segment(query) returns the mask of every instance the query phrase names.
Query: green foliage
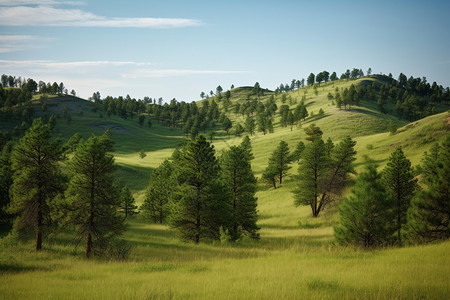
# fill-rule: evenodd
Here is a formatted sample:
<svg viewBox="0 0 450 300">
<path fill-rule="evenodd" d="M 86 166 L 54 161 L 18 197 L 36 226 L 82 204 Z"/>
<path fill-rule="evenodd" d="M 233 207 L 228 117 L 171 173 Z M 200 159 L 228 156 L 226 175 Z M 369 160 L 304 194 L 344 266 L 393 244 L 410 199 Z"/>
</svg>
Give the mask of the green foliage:
<svg viewBox="0 0 450 300">
<path fill-rule="evenodd" d="M 423 160 L 423 182 L 426 187 L 423 191 L 418 192 L 411 202 L 411 206 L 408 211 L 407 216 L 407 234 L 411 241 L 421 243 L 450 238 L 450 188 L 449 184 L 450 180 L 450 135 L 447 135 L 442 145 L 436 145 L 431 149 L 429 154 L 425 153 Z"/>
<path fill-rule="evenodd" d="M 242 147 L 233 146 L 222 155 L 221 162 L 221 178 L 227 198 L 231 208 L 229 233 L 233 241 L 240 239 L 242 232 L 250 236 L 255 239 L 259 238 L 257 222 L 257 199 L 255 195 L 257 187 L 256 184 L 256 179 L 252 171 L 250 163 L 250 158 L 246 149 Z"/>
<path fill-rule="evenodd" d="M 125 218 L 129 218 L 127 217 L 132 215 L 137 214 L 137 208 L 138 208 L 135 204 L 135 200 L 128 187 L 123 187 L 120 193 L 120 201 L 119 210 L 123 213 L 125 214 Z"/>
<path fill-rule="evenodd" d="M 321 139 L 323 134 L 322 130 L 317 126 L 313 123 L 310 126 L 305 128 L 304 130 L 307 136 L 306 139 L 308 141 L 314 141 L 316 138 Z"/>
<path fill-rule="evenodd" d="M 9 212 L 18 215 L 16 224 L 18 228 L 25 228 L 36 233 L 36 250 L 41 250 L 42 246 L 42 239 L 44 228 L 52 223 L 50 216 L 50 203 L 58 193 L 62 192 L 62 176 L 59 171 L 58 164 L 61 158 L 61 147 L 60 143 L 51 141 L 51 131 L 50 126 L 43 123 L 41 119 L 36 119 L 25 135 L 14 148 L 11 155 L 12 167 L 14 171 L 13 182 L 11 189 L 12 200 Z"/>
<path fill-rule="evenodd" d="M 410 206 L 410 202 L 415 193 L 418 188 L 417 181 L 414 177 L 412 168 L 411 167 L 411 163 L 405 156 L 400 146 L 391 155 L 387 164 L 382 173 L 383 183 L 389 195 L 395 202 L 394 206 L 392 207 L 395 218 L 395 227 L 397 235 L 397 241 L 398 245 L 402 245 L 402 231 L 406 223 L 406 217 L 407 211 Z"/>
<path fill-rule="evenodd" d="M 276 171 L 276 178 L 279 182 L 279 184 L 283 184 L 282 183 L 283 178 L 287 176 L 288 169 L 291 169 L 290 162 L 291 162 L 290 157 L 290 153 L 288 145 L 285 141 L 280 141 L 279 145 L 274 151 L 269 159 L 267 171 L 267 174 L 272 174 L 275 169 Z"/>
<path fill-rule="evenodd" d="M 13 172 L 11 159 L 11 155 L 14 143 L 11 140 L 4 145 L 0 154 L 0 227 L 4 227 L 9 230 L 9 229 L 12 224 L 12 216 L 6 211 L 11 201 L 9 190 L 13 183 Z"/>
<path fill-rule="evenodd" d="M 253 156 L 251 141 L 247 134 L 242 140 L 240 146 L 245 152 L 247 160 L 251 161 L 252 160 L 254 159 L 254 154 Z"/>
<path fill-rule="evenodd" d="M 141 208 L 146 218 L 155 223 L 164 223 L 169 213 L 168 205 L 172 198 L 175 188 L 174 165 L 169 160 L 165 160 L 162 164 L 152 171 L 146 193 L 144 202 Z"/>
<path fill-rule="evenodd" d="M 144 149 L 141 149 L 139 152 L 139 156 L 142 160 L 143 159 L 148 155 L 146 154 Z"/>
<path fill-rule="evenodd" d="M 322 131 L 317 128 L 310 132 L 317 132 L 311 135 L 313 140 L 311 144 L 307 145 L 302 155 L 299 168 L 299 183 L 297 188 L 293 191 L 295 198 L 295 205 L 305 204 L 311 207 L 313 217 L 317 217 L 327 204 L 332 202 L 335 197 L 339 196 L 339 192 L 349 179 L 349 173 L 355 173 L 353 163 L 355 160 L 356 151 L 353 149 L 356 143 L 349 137 L 344 138 L 335 148 L 330 138 L 326 145 L 318 133 Z"/>
<path fill-rule="evenodd" d="M 339 224 L 335 229 L 335 236 L 337 241 L 342 245 L 352 245 L 366 247 L 373 247 L 385 245 L 387 243 L 392 232 L 390 226 L 393 216 L 391 210 L 393 204 L 393 200 L 386 191 L 381 179 L 381 174 L 377 173 L 376 165 L 368 165 L 358 178 L 350 196 L 345 198 L 343 204 L 339 207 L 340 219 Z"/>
<path fill-rule="evenodd" d="M 305 143 L 304 145 L 303 141 L 299 141 L 295 149 L 292 153 L 290 157 L 290 161 L 299 161 L 303 152 L 305 148 Z"/>
<path fill-rule="evenodd" d="M 296 206 L 301 205 L 308 205 L 311 207 L 313 216 L 317 217 L 321 209 L 321 205 L 318 198 L 321 193 L 320 184 L 323 180 L 323 177 L 328 173 L 331 160 L 326 151 L 325 144 L 321 138 L 315 138 L 312 142 L 306 146 L 304 151 L 303 151 L 298 170 L 299 174 L 299 182 L 296 189 L 293 192 L 295 200 L 294 202 Z"/>
<path fill-rule="evenodd" d="M 87 140 L 78 146 L 74 155 L 69 164 L 69 169 L 73 174 L 68 187 L 65 193 L 65 198 L 60 202 L 63 224 L 74 226 L 79 240 L 85 239 L 85 257 L 90 257 L 92 251 L 97 255 L 101 255 L 107 244 L 115 237 L 119 235 L 125 230 L 124 223 L 124 218 L 117 213 L 120 206 L 120 198 L 113 182 L 115 166 L 114 163 L 114 157 L 107 152 L 112 150 L 112 143 L 109 132 L 105 132 L 103 136 L 92 136 Z"/>
<path fill-rule="evenodd" d="M 219 180 L 219 166 L 215 154 L 214 147 L 210 145 L 201 134 L 196 140 L 188 143 L 182 150 L 178 158 L 175 162 L 178 186 L 177 184 L 175 199 L 172 206 L 169 221 L 170 225 L 177 230 L 182 239 L 188 240 L 198 243 L 204 239 L 214 239 L 218 240 L 220 236 L 219 230 L 220 226 L 225 226 L 229 215 L 230 206 L 226 199 L 222 185 Z"/>
</svg>

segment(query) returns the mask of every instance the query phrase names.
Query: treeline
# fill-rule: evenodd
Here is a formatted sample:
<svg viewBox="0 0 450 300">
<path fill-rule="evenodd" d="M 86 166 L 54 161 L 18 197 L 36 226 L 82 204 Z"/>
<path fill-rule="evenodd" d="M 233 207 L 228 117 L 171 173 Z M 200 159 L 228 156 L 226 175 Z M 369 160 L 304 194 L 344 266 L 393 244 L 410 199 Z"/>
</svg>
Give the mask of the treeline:
<svg viewBox="0 0 450 300">
<path fill-rule="evenodd" d="M 85 256 L 90 258 L 91 254 L 113 258 L 125 258 L 130 248 L 117 238 L 125 229 L 125 218 L 137 211 L 129 189 L 118 187 L 114 182 L 114 170 L 113 143 L 108 130 L 101 136 L 92 136 L 86 140 L 82 139 L 79 134 L 75 134 L 66 144 L 52 138 L 51 125 L 45 123 L 40 119 L 35 119 L 32 125 L 18 142 L 9 141 L 3 148 L 0 158 L 2 165 L 0 172 L 0 214 L 2 227 L 13 227 L 9 238 L 15 240 L 34 235 L 36 252 L 41 250 L 51 233 L 60 228 L 71 228 L 75 233 L 74 246 L 83 241 L 85 248 Z M 68 161 L 68 154 L 73 154 Z"/>
<path fill-rule="evenodd" d="M 219 158 L 216 157 L 214 147 L 201 135 L 194 140 L 190 141 L 174 152 L 171 159 L 165 161 L 152 172 L 144 203 L 141 209 L 148 220 L 157 223 L 166 223 L 176 229 L 182 239 L 197 243 L 203 240 L 219 240 L 223 242 L 232 242 L 237 241 L 246 235 L 254 239 L 259 239 L 257 219 L 256 179 L 251 168 L 251 161 L 253 157 L 249 137 L 244 138 L 240 146 L 234 146 L 225 151 Z"/>
<path fill-rule="evenodd" d="M 335 101 L 337 107 L 347 109 L 354 105 L 358 105 L 363 101 L 375 102 L 383 113 L 390 113 L 402 118 L 412 121 L 437 113 L 436 105 L 450 105 L 450 88 L 444 88 L 435 82 L 431 86 L 426 80 L 426 78 L 415 78 L 411 77 L 407 79 L 406 75 L 401 73 L 398 80 L 385 76 L 381 77 L 384 83 L 380 84 L 376 82 L 363 82 L 357 86 L 353 85 L 340 91 L 337 87 L 334 96 L 329 92 L 328 99 Z"/>
<path fill-rule="evenodd" d="M 297 187 L 292 192 L 295 198 L 295 205 L 306 205 L 310 206 L 313 217 L 318 217 L 320 213 L 326 206 L 335 201 L 338 197 L 341 190 L 349 180 L 349 175 L 355 173 L 353 163 L 356 159 L 355 142 L 349 137 L 344 138 L 339 144 L 335 145 L 330 137 L 325 143 L 322 138 L 323 131 L 313 123 L 305 129 L 307 144 L 300 140 L 291 154 L 288 144 L 285 141 L 281 141 L 270 157 L 267 166 L 262 175 L 262 181 L 275 189 L 279 186 L 288 175 L 288 171 L 292 168 L 291 163 L 295 162 L 299 163 L 297 179 Z"/>
<path fill-rule="evenodd" d="M 353 68 L 352 70 L 348 69 L 339 77 L 335 71 L 331 73 L 327 71 L 323 71 L 316 74 L 310 73 L 306 81 L 307 85 L 312 85 L 316 83 L 320 84 L 322 82 L 334 81 L 340 79 L 357 79 L 363 77 L 364 73 L 362 69 Z M 277 95 L 278 94 L 283 92 L 287 92 L 299 89 L 305 86 L 305 79 L 303 78 L 300 80 L 296 79 L 292 79 L 290 83 L 282 84 L 274 90 Z M 371 75 L 372 71 L 370 67 L 367 71 L 367 75 Z"/>
</svg>

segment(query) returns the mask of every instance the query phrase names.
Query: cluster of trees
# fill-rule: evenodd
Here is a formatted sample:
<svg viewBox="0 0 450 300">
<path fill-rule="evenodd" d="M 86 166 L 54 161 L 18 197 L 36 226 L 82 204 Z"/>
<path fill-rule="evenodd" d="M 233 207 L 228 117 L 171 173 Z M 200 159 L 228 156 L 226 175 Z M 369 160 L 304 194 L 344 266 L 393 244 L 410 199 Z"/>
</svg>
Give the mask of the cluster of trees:
<svg viewBox="0 0 450 300">
<path fill-rule="evenodd" d="M 67 144 L 62 145 L 61 140 L 53 140 L 51 126 L 36 118 L 32 125 L 22 138 L 14 146 L 12 141 L 3 147 L 0 179 L 1 219 L 4 227 L 14 218 L 13 235 L 26 235 L 35 234 L 36 250 L 41 250 L 43 242 L 52 230 L 58 227 L 73 227 L 77 237 L 76 246 L 83 240 L 85 244 L 85 256 L 89 257 L 92 253 L 100 255 L 108 251 L 111 241 L 125 230 L 125 217 L 137 211 L 133 199 L 128 189 L 123 189 L 121 193 L 114 183 L 114 158 L 110 153 L 113 149 L 113 144 L 108 130 L 103 136 L 92 136 L 84 142 L 79 135 L 72 137 Z M 64 161 L 68 153 L 74 151 L 70 161 Z M 67 167 L 68 172 L 61 173 L 61 166 Z"/>
<path fill-rule="evenodd" d="M 339 195 L 341 188 L 349 181 L 349 174 L 355 173 L 353 163 L 355 160 L 356 151 L 353 149 L 356 143 L 348 136 L 335 146 L 330 138 L 325 143 L 322 138 L 322 130 L 313 124 L 305 129 L 309 143 L 305 145 L 301 140 L 297 145 L 294 151 L 291 154 L 287 142 L 280 141 L 280 143 L 269 159 L 268 166 L 263 173 L 262 180 L 271 186 L 276 188 L 288 174 L 288 172 L 291 168 L 290 164 L 295 161 L 299 162 L 297 187 L 293 192 L 295 199 L 295 205 L 310 205 L 313 217 L 317 217 L 321 211 Z"/>
<path fill-rule="evenodd" d="M 410 77 L 408 80 L 405 74 L 400 73 L 398 81 L 388 76 L 382 76 L 383 84 L 378 84 L 374 82 L 371 84 L 361 84 L 355 87 L 353 84 L 349 88 L 345 88 L 341 94 L 337 88 L 335 95 L 329 95 L 330 100 L 334 99 L 337 107 L 346 109 L 353 105 L 358 105 L 363 101 L 376 102 L 383 113 L 390 113 L 402 118 L 412 121 L 437 113 L 436 104 L 450 105 L 450 88 L 445 89 L 434 81 L 432 85 L 428 84 L 425 78 L 416 78 Z"/>
<path fill-rule="evenodd" d="M 421 184 L 419 185 L 413 174 L 410 161 L 405 157 L 401 147 L 397 148 L 392 154 L 387 165 L 380 174 L 377 170 L 377 166 L 371 162 L 360 175 L 357 180 L 350 196 L 344 199 L 344 203 L 340 207 L 340 223 L 335 229 L 335 235 L 338 242 L 344 245 L 350 244 L 365 247 L 375 247 L 395 244 L 401 246 L 407 243 L 421 243 L 450 238 L 450 189 L 449 185 L 450 177 L 450 135 L 447 135 L 442 144 L 433 146 L 429 153 L 425 153 L 421 167 Z"/>
<path fill-rule="evenodd" d="M 322 82 L 334 81 L 340 79 L 357 79 L 363 77 L 364 73 L 362 69 L 353 68 L 352 70 L 348 69 L 339 77 L 338 77 L 336 72 L 332 72 L 330 76 L 330 72 L 326 71 L 319 72 L 318 74 L 310 73 L 306 81 L 307 85 L 312 85 L 316 83 L 320 84 Z M 274 90 L 277 95 L 279 93 L 293 91 L 293 90 L 301 88 L 305 86 L 305 79 L 300 80 L 292 79 L 291 84 L 282 84 Z M 372 73 L 371 67 L 367 71 L 367 75 L 371 75 Z"/>
<path fill-rule="evenodd" d="M 43 94 L 68 94 L 68 91 L 65 87 L 63 81 L 59 84 L 55 82 L 52 85 L 50 82 L 46 83 L 42 81 L 38 83 L 34 80 L 30 78 L 21 77 L 17 77 L 10 75 L 3 74 L 1 77 L 1 83 L 2 87 L 6 88 L 6 87 L 23 89 L 25 87 L 28 92 L 33 93 L 37 92 Z M 75 95 L 75 91 L 73 89 L 70 94 Z"/>
<path fill-rule="evenodd" d="M 257 222 L 256 179 L 251 169 L 251 161 L 253 157 L 249 138 L 245 137 L 240 146 L 234 146 L 225 151 L 220 158 L 216 157 L 214 147 L 208 142 L 204 136 L 200 135 L 194 140 L 188 142 L 182 148 L 175 151 L 171 159 L 165 161 L 156 169 L 152 172 L 150 180 L 142 210 L 149 220 L 156 223 L 166 223 L 175 228 L 182 239 L 198 243 L 202 240 L 238 241 L 245 234 L 255 239 L 259 238 Z"/>
</svg>

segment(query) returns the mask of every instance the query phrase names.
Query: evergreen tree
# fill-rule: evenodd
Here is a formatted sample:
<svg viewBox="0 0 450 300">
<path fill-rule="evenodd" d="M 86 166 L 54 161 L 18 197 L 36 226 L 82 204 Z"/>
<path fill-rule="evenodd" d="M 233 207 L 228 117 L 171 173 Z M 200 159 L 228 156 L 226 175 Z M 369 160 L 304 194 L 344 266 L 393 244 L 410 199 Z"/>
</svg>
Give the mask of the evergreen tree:
<svg viewBox="0 0 450 300">
<path fill-rule="evenodd" d="M 189 142 L 179 154 L 179 159 L 175 162 L 178 184 L 176 198 L 171 208 L 170 221 L 171 226 L 176 228 L 182 238 L 188 240 L 198 243 L 203 239 L 219 239 L 220 235 L 219 230 L 221 226 L 226 227 L 226 221 L 229 214 L 229 206 L 224 196 L 223 188 L 219 181 L 219 168 L 215 153 L 214 147 L 210 145 L 201 134 L 196 140 Z"/>
<path fill-rule="evenodd" d="M 342 245 L 353 245 L 367 247 L 372 247 L 384 245 L 388 242 L 391 232 L 389 224 L 392 218 L 391 207 L 393 204 L 393 200 L 386 191 L 381 180 L 381 176 L 377 171 L 375 165 L 371 164 L 366 167 L 364 172 L 361 173 L 357 180 L 350 196 L 345 198 L 343 203 L 339 208 L 340 217 L 339 224 L 335 229 L 335 236 L 338 242 Z"/>
<path fill-rule="evenodd" d="M 152 220 L 155 223 L 164 223 L 169 213 L 168 205 L 175 189 L 174 170 L 174 166 L 169 160 L 165 160 L 159 167 L 152 171 L 146 193 L 144 202 L 141 208 L 147 218 Z"/>
<path fill-rule="evenodd" d="M 450 135 L 447 135 L 441 146 L 435 146 L 431 149 L 430 154 L 426 153 L 422 161 L 423 167 L 423 182 L 426 187 L 423 191 L 418 192 L 411 202 L 411 206 L 408 211 L 407 216 L 407 230 L 408 236 L 412 242 L 428 242 L 436 240 L 448 239 L 450 236 L 450 143 Z"/>
<path fill-rule="evenodd" d="M 138 208 L 135 204 L 135 200 L 131 193 L 131 192 L 128 187 L 123 187 L 120 194 L 120 211 L 124 213 L 125 214 L 125 218 L 128 218 L 128 216 L 131 216 L 137 213 L 137 208 Z"/>
<path fill-rule="evenodd" d="M 62 206 L 66 209 L 64 217 L 64 222 L 75 227 L 79 240 L 85 239 L 85 256 L 89 258 L 93 250 L 95 254 L 101 254 L 102 249 L 109 244 L 110 240 L 121 233 L 125 230 L 124 219 L 118 212 L 120 205 L 118 194 L 113 182 L 113 175 L 115 168 L 114 157 L 107 152 L 112 150 L 112 142 L 110 138 L 110 134 L 107 130 L 102 136 L 92 136 L 87 140 L 78 146 L 74 155 L 69 164 L 69 169 L 73 174 L 65 194 L 66 199 Z"/>
<path fill-rule="evenodd" d="M 398 245 L 402 245 L 402 231 L 406 223 L 406 219 L 407 211 L 410 206 L 410 202 L 418 187 L 417 185 L 417 181 L 414 177 L 410 161 L 405 156 L 400 146 L 391 154 L 389 161 L 382 173 L 383 182 L 391 198 L 395 199 L 395 204 L 393 208 L 396 220 L 396 225 L 397 241 Z"/>
<path fill-rule="evenodd" d="M 13 172 L 12 168 L 11 155 L 14 143 L 10 141 L 5 144 L 0 154 L 0 228 L 5 228 L 5 231 L 10 229 L 12 219 L 12 215 L 8 213 L 7 209 L 11 201 L 9 190 L 13 183 Z"/>
<path fill-rule="evenodd" d="M 323 134 L 322 130 L 317 126 L 313 123 L 308 127 L 304 129 L 304 130 L 307 135 L 306 140 L 311 141 L 313 141 L 317 138 L 321 139 Z"/>
<path fill-rule="evenodd" d="M 251 169 L 250 160 L 247 152 L 244 148 L 234 146 L 227 150 L 224 154 L 221 161 L 221 176 L 231 207 L 231 221 L 229 233 L 233 241 L 238 240 L 241 236 L 243 232 L 256 239 L 259 238 L 257 222 L 257 199 L 255 195 L 257 187 L 256 184 L 256 179 Z"/>
<path fill-rule="evenodd" d="M 273 187 L 275 189 L 277 188 L 276 184 L 277 182 L 277 178 L 278 172 L 274 165 L 269 164 L 267 168 L 264 171 L 261 178 L 263 182 L 264 182 L 268 185 Z"/>
<path fill-rule="evenodd" d="M 253 118 L 248 116 L 245 122 L 245 128 L 246 132 L 252 136 L 255 132 L 255 122 Z"/>
<path fill-rule="evenodd" d="M 318 198 L 321 193 L 321 185 L 324 175 L 328 173 L 331 160 L 326 152 L 325 145 L 321 138 L 315 138 L 312 143 L 306 146 L 302 154 L 302 159 L 300 160 L 299 171 L 299 183 L 297 189 L 293 191 L 295 199 L 295 205 L 309 205 L 312 210 L 313 217 L 317 217 L 320 212 Z"/>
<path fill-rule="evenodd" d="M 24 228 L 30 230 L 34 230 L 36 234 L 36 251 L 41 251 L 44 228 L 51 224 L 50 209 L 50 203 L 62 190 L 62 177 L 58 168 L 58 164 L 61 158 L 61 146 L 58 141 L 54 142 L 51 141 L 51 130 L 50 126 L 43 123 L 41 119 L 36 119 L 25 135 L 14 148 L 11 155 L 12 165 L 12 169 L 14 170 L 13 183 L 11 190 L 12 199 L 10 209 L 10 213 L 18 215 L 17 225 L 17 229 Z"/>
<path fill-rule="evenodd" d="M 286 175 L 287 177 L 287 171 L 292 168 L 289 165 L 290 161 L 291 163 L 289 148 L 287 143 L 281 140 L 276 150 L 274 151 L 269 159 L 269 165 L 274 167 L 273 168 L 277 171 L 277 176 L 276 176 L 280 184 L 282 184 L 282 180 Z"/>
<path fill-rule="evenodd" d="M 240 145 L 240 146 L 245 152 L 248 160 L 253 160 L 254 158 L 252 151 L 252 147 L 250 139 L 247 134 L 247 136 L 244 137 Z"/>
<path fill-rule="evenodd" d="M 301 140 L 297 145 L 295 149 L 292 153 L 290 157 L 290 161 L 299 161 L 302 154 L 305 148 L 305 146 L 303 142 Z"/>
<path fill-rule="evenodd" d="M 354 173 L 354 168 L 353 163 L 355 160 L 356 151 L 354 149 L 355 143 L 349 136 L 342 140 L 336 147 L 332 146 L 331 138 L 326 146 L 321 137 L 322 132 L 319 128 L 312 125 L 310 130 L 311 134 L 309 139 L 312 139 L 312 143 L 306 146 L 301 158 L 299 168 L 299 184 L 296 190 L 293 191 L 295 198 L 295 204 L 299 205 L 303 204 L 311 206 L 313 217 L 317 217 L 327 204 L 331 202 L 349 179 L 349 173 Z M 327 149 L 331 148 L 331 154 Z"/>
</svg>

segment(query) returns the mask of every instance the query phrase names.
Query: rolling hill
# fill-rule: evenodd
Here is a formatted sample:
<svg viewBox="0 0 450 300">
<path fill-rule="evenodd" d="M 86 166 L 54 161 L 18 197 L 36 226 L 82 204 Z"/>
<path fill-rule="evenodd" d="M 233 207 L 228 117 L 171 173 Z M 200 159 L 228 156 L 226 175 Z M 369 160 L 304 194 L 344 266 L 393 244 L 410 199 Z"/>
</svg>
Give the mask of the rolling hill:
<svg viewBox="0 0 450 300">
<path fill-rule="evenodd" d="M 129 229 L 123 237 L 134 246 L 128 262 L 89 262 L 71 254 L 80 252 L 70 244 L 70 233 L 64 232 L 50 242 L 49 249 L 37 254 L 28 252 L 26 244 L 6 249 L 0 257 L 0 297 L 5 298 L 59 298 L 69 294 L 73 298 L 134 298 L 138 299 L 207 298 L 356 298 L 382 299 L 403 298 L 442 298 L 450 293 L 447 251 L 450 245 L 448 241 L 441 244 L 366 252 L 335 245 L 332 226 L 337 221 L 336 206 L 331 207 L 318 218 L 312 220 L 309 207 L 294 207 L 291 191 L 296 183 L 297 163 L 292 163 L 288 178 L 279 189 L 271 189 L 260 183 L 257 191 L 261 240 L 256 242 L 245 239 L 236 245 L 207 244 L 193 245 L 180 242 L 173 231 L 162 225 L 149 224 L 139 216 L 129 221 Z M 310 86 L 286 93 L 286 103 L 294 107 L 303 99 L 310 116 L 295 126 L 282 127 L 278 113 L 274 120 L 274 133 L 256 132 L 251 138 L 255 158 L 251 164 L 257 178 L 261 176 L 270 155 L 281 140 L 287 141 L 292 151 L 298 142 L 305 139 L 304 128 L 314 123 L 322 129 L 325 139 L 330 138 L 336 143 L 349 134 L 357 143 L 357 171 L 361 170 L 367 156 L 378 162 L 380 169 L 385 165 L 390 154 L 400 145 L 414 166 L 419 164 L 422 156 L 433 144 L 442 140 L 450 129 L 450 114 L 445 110 L 412 123 L 381 112 L 376 104 L 367 100 L 347 110 L 338 108 L 326 95 L 348 88 L 352 85 L 383 84 L 386 77 L 373 76 L 355 80 L 340 80 L 321 84 L 316 91 Z M 180 128 L 164 126 L 153 120 L 153 126 L 139 126 L 137 117 L 124 119 L 115 115 L 109 116 L 93 102 L 70 96 L 33 100 L 35 115 L 40 117 L 42 102 L 47 101 L 48 113 L 56 116 L 55 135 L 65 141 L 77 131 L 85 138 L 110 130 L 115 144 L 115 159 L 118 166 L 117 181 L 131 189 L 138 203 L 142 203 L 151 171 L 172 154 L 173 150 L 184 141 L 185 136 Z M 230 91 L 232 106 L 254 99 L 265 102 L 273 95 L 278 107 L 282 105 L 282 95 L 267 90 L 258 97 L 252 95 L 252 87 L 240 87 Z M 234 136 L 216 126 L 207 130 L 216 130 L 213 142 L 218 155 L 230 146 L 239 144 L 243 138 Z M 234 113 L 231 108 L 228 115 L 234 125 L 245 122 L 246 116 Z M 0 120 L 0 128 L 11 128 L 12 124 Z M 388 132 L 392 123 L 398 128 L 394 134 Z M 144 159 L 138 155 L 142 149 L 148 154 Z M 23 282 L 27 282 L 26 288 L 21 288 Z M 65 112 L 71 115 L 69 122 Z M 325 112 L 319 116 L 320 108 Z"/>
</svg>

